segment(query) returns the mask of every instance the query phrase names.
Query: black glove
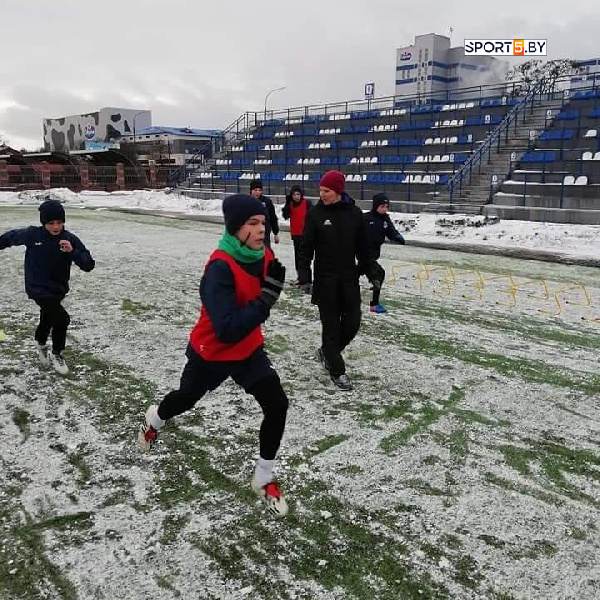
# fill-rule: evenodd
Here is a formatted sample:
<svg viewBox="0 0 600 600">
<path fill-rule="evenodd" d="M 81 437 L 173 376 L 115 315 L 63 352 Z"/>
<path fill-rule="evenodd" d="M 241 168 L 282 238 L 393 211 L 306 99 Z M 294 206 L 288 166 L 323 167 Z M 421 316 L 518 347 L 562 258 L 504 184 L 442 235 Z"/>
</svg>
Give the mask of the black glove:
<svg viewBox="0 0 600 600">
<path fill-rule="evenodd" d="M 261 288 L 261 296 L 271 307 L 276 302 L 284 286 L 286 269 L 276 258 L 269 263 L 264 281 Z"/>
</svg>

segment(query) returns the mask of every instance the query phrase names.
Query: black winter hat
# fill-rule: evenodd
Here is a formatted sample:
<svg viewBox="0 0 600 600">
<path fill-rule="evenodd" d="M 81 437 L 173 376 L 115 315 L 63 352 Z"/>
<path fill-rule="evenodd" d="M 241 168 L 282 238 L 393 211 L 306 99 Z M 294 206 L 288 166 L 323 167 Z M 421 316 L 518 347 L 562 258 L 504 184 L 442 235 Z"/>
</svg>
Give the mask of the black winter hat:
<svg viewBox="0 0 600 600">
<path fill-rule="evenodd" d="M 248 194 L 235 194 L 225 198 L 222 205 L 226 229 L 228 233 L 234 235 L 250 217 L 257 215 L 262 215 L 266 216 L 266 211 L 263 203 L 259 200 Z"/>
<path fill-rule="evenodd" d="M 304 193 L 302 187 L 297 184 L 295 184 L 291 186 L 289 194 L 292 195 L 296 192 L 298 192 L 302 195 L 300 196 L 304 196 Z"/>
<path fill-rule="evenodd" d="M 40 220 L 43 225 L 52 221 L 60 221 L 65 222 L 65 211 L 61 203 L 55 200 L 46 200 L 39 206 L 40 216 Z"/>
<path fill-rule="evenodd" d="M 386 194 L 384 193 L 378 193 L 373 196 L 373 207 L 372 205 L 373 210 L 375 210 L 380 206 L 384 204 L 388 204 L 389 206 L 389 200 Z"/>
<path fill-rule="evenodd" d="M 258 188 L 263 189 L 263 184 L 261 179 L 253 179 L 250 183 L 250 191 L 251 191 Z"/>
</svg>

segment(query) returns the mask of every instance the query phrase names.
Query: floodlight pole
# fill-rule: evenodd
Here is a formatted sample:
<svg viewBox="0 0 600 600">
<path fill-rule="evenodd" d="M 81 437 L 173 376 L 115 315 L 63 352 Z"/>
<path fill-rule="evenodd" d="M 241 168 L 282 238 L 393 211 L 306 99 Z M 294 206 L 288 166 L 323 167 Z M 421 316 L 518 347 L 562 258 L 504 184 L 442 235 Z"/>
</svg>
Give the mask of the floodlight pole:
<svg viewBox="0 0 600 600">
<path fill-rule="evenodd" d="M 266 94 L 264 104 L 264 118 L 266 121 L 267 107 L 267 102 L 270 95 L 276 92 L 281 91 L 287 89 L 286 86 L 282 86 L 284 87 L 275 88 L 271 90 Z"/>
</svg>

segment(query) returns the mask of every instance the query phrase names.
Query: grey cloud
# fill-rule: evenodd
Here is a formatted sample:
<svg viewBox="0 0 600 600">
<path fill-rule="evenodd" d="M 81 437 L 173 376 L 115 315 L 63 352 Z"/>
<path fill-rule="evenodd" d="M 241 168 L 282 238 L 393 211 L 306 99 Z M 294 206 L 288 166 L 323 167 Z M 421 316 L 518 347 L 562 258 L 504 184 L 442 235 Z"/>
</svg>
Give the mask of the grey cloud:
<svg viewBox="0 0 600 600">
<path fill-rule="evenodd" d="M 11 59 L 0 63 L 0 101 L 13 100 L 32 109 L 25 111 L 9 108 L 0 113 L 0 131 L 17 136 L 41 138 L 41 117 L 82 113 L 105 106 L 150 108 L 154 124 L 183 125 L 212 128 L 224 127 L 246 110 L 261 110 L 267 90 L 284 85 L 288 88 L 270 97 L 270 109 L 361 98 L 366 81 L 375 81 L 377 95 L 390 95 L 394 90 L 396 48 L 412 42 L 415 34 L 433 32 L 445 34 L 449 26 L 454 27 L 453 42 L 457 46 L 467 37 L 547 37 L 549 58 L 567 57 L 584 58 L 600 54 L 595 38 L 600 25 L 596 3 L 591 0 L 569 2 L 568 11 L 560 0 L 509 1 L 491 4 L 472 0 L 431 0 L 417 7 L 398 0 L 308 0 L 293 4 L 264 0 L 205 0 L 195 3 L 184 0 L 149 0 L 141 1 L 104 0 L 101 10 L 79 0 L 65 0 L 16 2 L 0 0 L 0 38 L 11 51 Z M 175 107 L 159 98 L 175 100 Z"/>
</svg>

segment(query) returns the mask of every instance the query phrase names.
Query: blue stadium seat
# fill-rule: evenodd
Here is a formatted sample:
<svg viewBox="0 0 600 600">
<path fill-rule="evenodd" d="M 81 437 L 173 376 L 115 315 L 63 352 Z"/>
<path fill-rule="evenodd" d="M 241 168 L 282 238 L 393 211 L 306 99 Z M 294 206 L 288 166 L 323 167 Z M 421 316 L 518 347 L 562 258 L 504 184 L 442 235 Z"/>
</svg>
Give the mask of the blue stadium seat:
<svg viewBox="0 0 600 600">
<path fill-rule="evenodd" d="M 384 175 L 381 173 L 368 173 L 367 176 L 366 181 L 369 183 L 384 183 Z"/>
<path fill-rule="evenodd" d="M 593 99 L 595 96 L 595 90 L 589 90 L 587 91 L 582 91 L 576 92 L 573 96 L 572 100 L 580 100 Z"/>
<path fill-rule="evenodd" d="M 568 110 L 564 111 L 561 111 L 557 116 L 556 114 L 555 120 L 559 121 L 566 120 L 573 120 L 578 118 L 579 116 L 579 111 L 577 110 Z"/>
<path fill-rule="evenodd" d="M 220 178 L 223 180 L 236 180 L 240 178 L 241 172 L 232 172 L 234 171 L 230 172 L 220 173 Z"/>
</svg>

